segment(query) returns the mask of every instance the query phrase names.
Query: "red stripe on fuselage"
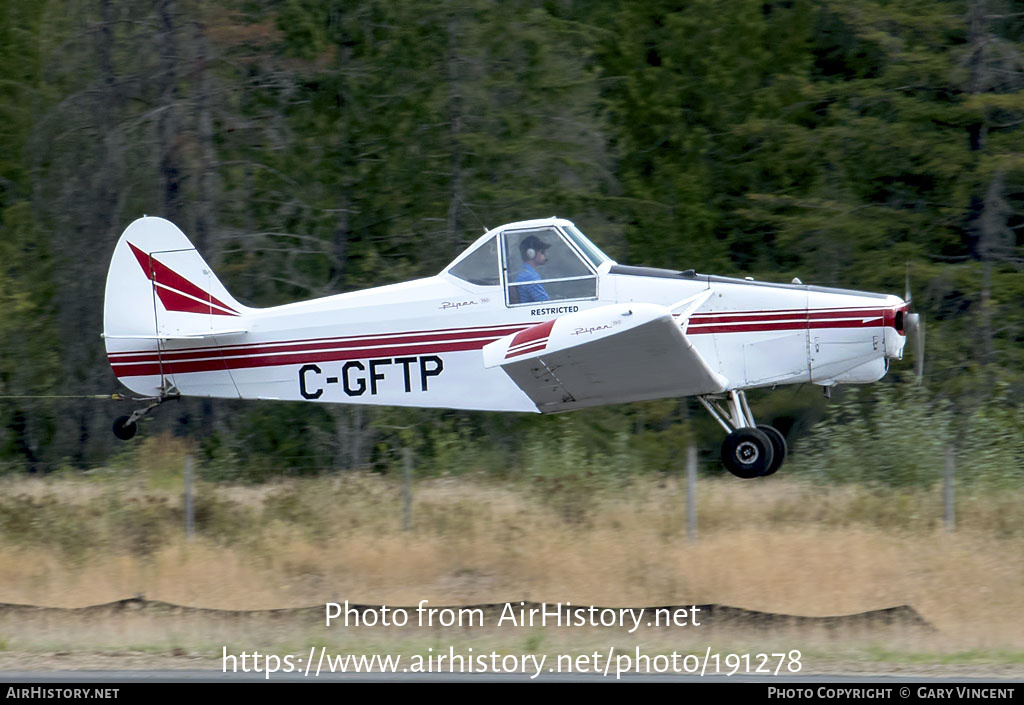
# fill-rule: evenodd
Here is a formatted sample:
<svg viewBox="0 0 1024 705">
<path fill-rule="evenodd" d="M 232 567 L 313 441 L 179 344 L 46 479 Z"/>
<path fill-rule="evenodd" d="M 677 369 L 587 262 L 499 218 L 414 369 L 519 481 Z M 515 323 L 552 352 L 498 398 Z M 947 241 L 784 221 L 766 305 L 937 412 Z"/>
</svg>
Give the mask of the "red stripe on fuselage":
<svg viewBox="0 0 1024 705">
<path fill-rule="evenodd" d="M 213 371 L 331 362 L 355 359 L 399 357 L 480 349 L 493 339 L 476 340 L 438 344 L 429 343 L 391 348 L 337 350 L 307 353 L 296 355 L 259 355 L 245 358 L 225 359 L 213 357 L 207 359 L 172 362 L 154 362 L 138 364 L 111 364 L 116 376 L 121 377 Z"/>
<path fill-rule="evenodd" d="M 108 358 L 117 377 L 182 373 L 325 362 L 365 358 L 428 354 L 480 349 L 485 345 L 506 335 L 525 329 L 523 324 L 501 326 L 427 331 L 412 331 L 401 334 L 387 334 L 305 339 L 240 345 L 201 347 L 169 351 L 134 351 L 109 353 Z"/>
<path fill-rule="evenodd" d="M 193 360 L 198 358 L 218 356 L 228 360 L 245 356 L 299 353 L 307 351 L 326 352 L 332 350 L 365 349 L 446 341 L 482 340 L 481 346 L 514 331 L 491 328 L 461 332 L 412 332 L 400 335 L 390 334 L 375 336 L 353 336 L 345 338 L 331 338 L 259 343 L 242 346 L 206 347 L 158 352 L 154 350 L 128 353 L 112 353 L 108 356 L 113 364 L 119 364 L 155 361 L 161 359 L 166 362 Z"/>
</svg>

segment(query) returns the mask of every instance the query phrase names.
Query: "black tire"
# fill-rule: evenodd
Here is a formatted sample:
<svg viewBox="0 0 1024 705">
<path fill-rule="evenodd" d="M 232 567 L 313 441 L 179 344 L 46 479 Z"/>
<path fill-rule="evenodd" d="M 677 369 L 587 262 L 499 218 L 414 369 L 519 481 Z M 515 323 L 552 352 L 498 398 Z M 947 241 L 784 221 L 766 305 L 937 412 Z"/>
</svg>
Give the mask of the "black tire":
<svg viewBox="0 0 1024 705">
<path fill-rule="evenodd" d="M 727 436 L 722 445 L 721 456 L 723 464 L 734 475 L 743 479 L 749 479 L 761 476 L 766 472 L 773 462 L 774 452 L 773 443 L 765 433 L 755 428 L 748 427 L 735 430 Z"/>
<path fill-rule="evenodd" d="M 772 426 L 766 425 L 760 425 L 756 427 L 767 436 L 771 442 L 773 447 L 773 458 L 772 462 L 766 471 L 760 476 L 764 477 L 774 474 L 781 466 L 785 460 L 788 454 L 788 448 L 785 438 L 782 433 Z"/>
<path fill-rule="evenodd" d="M 130 416 L 121 416 L 116 419 L 113 424 L 113 433 L 119 440 L 126 441 L 131 439 L 136 435 L 137 429 L 137 422 L 128 423 Z"/>
</svg>

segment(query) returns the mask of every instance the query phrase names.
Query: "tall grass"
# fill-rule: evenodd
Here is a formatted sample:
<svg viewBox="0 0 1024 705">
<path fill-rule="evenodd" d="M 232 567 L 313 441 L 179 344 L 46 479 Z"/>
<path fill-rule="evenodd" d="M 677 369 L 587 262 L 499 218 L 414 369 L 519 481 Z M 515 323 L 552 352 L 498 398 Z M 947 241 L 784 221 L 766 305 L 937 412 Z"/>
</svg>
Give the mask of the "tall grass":
<svg viewBox="0 0 1024 705">
<path fill-rule="evenodd" d="M 701 477 L 698 489 L 698 541 L 686 538 L 686 491 L 676 476 L 619 478 L 590 473 L 567 456 L 558 479 L 524 477 L 499 483 L 486 476 L 441 477 L 415 481 L 411 531 L 402 531 L 402 484 L 386 476 L 349 474 L 252 486 L 198 485 L 195 541 L 184 540 L 180 478 L 158 462 L 131 475 L 120 469 L 86 478 L 5 479 L 0 488 L 0 602 L 80 607 L 136 595 L 188 605 L 232 609 L 276 608 L 345 600 L 375 604 L 452 604 L 525 599 L 608 605 L 721 603 L 754 609 L 812 616 L 844 614 L 908 603 L 960 644 L 1024 648 L 1024 508 L 1008 493 L 980 491 L 959 496 L 957 532 L 947 533 L 942 526 L 940 489 L 869 490 L 853 485 L 823 486 L 783 476 L 756 482 Z"/>
</svg>

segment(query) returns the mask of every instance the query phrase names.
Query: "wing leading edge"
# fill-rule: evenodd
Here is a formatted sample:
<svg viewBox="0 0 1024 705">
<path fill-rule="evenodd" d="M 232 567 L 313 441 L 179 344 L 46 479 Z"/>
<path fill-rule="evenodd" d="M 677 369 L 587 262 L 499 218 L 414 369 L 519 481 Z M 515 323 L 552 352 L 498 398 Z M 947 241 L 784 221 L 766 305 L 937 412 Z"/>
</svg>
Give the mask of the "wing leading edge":
<svg viewBox="0 0 1024 705">
<path fill-rule="evenodd" d="M 705 291 L 672 307 L 643 303 L 615 304 L 566 315 L 494 341 L 483 348 L 485 367 L 500 366 L 542 412 L 561 411 L 604 404 L 721 392 L 729 385 L 727 379 L 712 370 L 683 333 L 687 320 L 711 292 Z"/>
</svg>

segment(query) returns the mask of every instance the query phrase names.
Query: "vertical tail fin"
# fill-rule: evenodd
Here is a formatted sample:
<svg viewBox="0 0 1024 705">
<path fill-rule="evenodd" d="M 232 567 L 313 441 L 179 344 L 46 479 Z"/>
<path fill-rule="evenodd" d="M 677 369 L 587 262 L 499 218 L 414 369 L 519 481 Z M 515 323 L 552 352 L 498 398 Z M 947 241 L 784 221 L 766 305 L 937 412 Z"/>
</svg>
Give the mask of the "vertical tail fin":
<svg viewBox="0 0 1024 705">
<path fill-rule="evenodd" d="M 169 221 L 156 217 L 143 217 L 131 223 L 121 236 L 114 250 L 106 282 L 104 305 L 104 336 L 108 353 L 115 372 L 127 386 L 141 393 L 151 394 L 168 383 L 161 373 L 153 374 L 154 365 L 128 364 L 129 353 L 156 355 L 157 361 L 169 341 L 191 340 L 243 334 L 246 329 L 247 308 L 232 297 L 185 235 Z"/>
<path fill-rule="evenodd" d="M 231 296 L 189 240 L 175 225 L 161 218 L 145 217 L 135 221 L 124 231 L 115 249 L 107 276 L 104 307 L 104 335 L 108 338 L 157 338 L 200 337 L 226 328 L 237 329 L 247 309 Z"/>
</svg>

